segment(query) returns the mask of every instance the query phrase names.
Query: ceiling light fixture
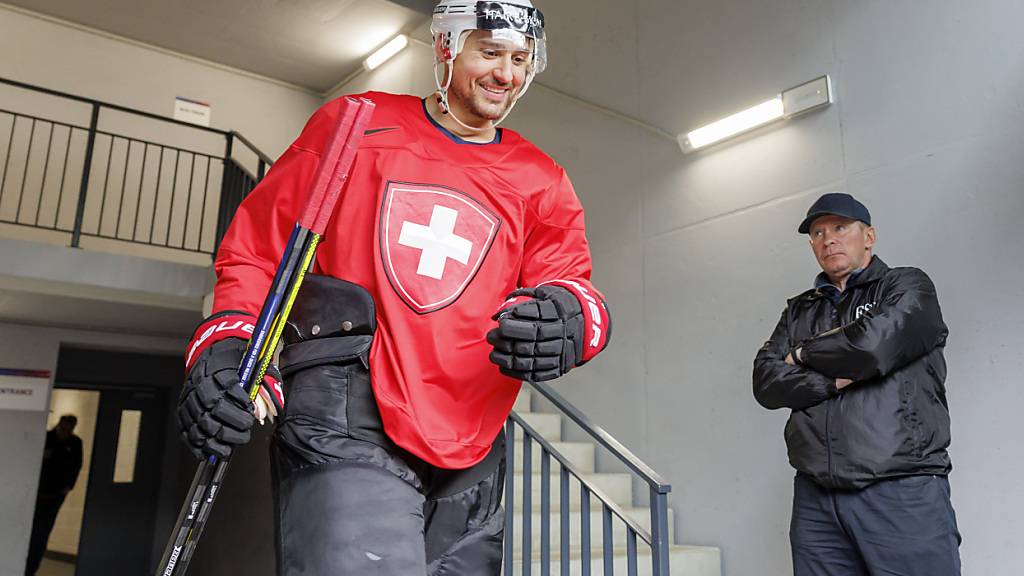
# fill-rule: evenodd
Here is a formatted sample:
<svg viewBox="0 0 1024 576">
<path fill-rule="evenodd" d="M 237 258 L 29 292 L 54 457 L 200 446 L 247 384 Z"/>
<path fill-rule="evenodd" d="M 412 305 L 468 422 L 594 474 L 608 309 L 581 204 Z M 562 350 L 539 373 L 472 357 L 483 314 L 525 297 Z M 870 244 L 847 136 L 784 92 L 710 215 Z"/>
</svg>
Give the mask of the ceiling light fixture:
<svg viewBox="0 0 1024 576">
<path fill-rule="evenodd" d="M 833 100 L 830 79 L 825 75 L 784 91 L 774 98 L 752 107 L 691 131 L 679 134 L 677 139 L 684 153 L 688 153 L 765 125 L 780 119 L 788 119 L 807 112 L 828 106 Z"/>
<path fill-rule="evenodd" d="M 399 34 L 376 51 L 364 60 L 363 65 L 366 69 L 372 71 L 395 55 L 408 45 L 408 38 L 403 34 Z"/>
</svg>

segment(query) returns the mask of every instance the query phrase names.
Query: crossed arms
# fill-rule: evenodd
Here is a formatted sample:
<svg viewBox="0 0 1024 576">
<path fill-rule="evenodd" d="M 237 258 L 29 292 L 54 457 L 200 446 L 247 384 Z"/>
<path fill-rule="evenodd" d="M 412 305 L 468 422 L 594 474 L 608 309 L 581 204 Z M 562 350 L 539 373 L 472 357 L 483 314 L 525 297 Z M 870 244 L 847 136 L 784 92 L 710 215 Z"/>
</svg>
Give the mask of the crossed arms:
<svg viewBox="0 0 1024 576">
<path fill-rule="evenodd" d="M 789 340 L 789 316 L 785 311 L 769 340 L 761 348 L 754 359 L 753 382 L 754 396 L 760 404 L 770 409 L 787 407 L 796 410 L 808 408 L 837 395 L 848 385 L 886 376 L 925 355 L 944 341 L 947 331 L 942 319 L 934 285 L 925 273 L 916 268 L 892 270 L 882 281 L 889 285 L 882 289 L 883 297 L 876 307 L 856 320 L 793 345 Z"/>
</svg>

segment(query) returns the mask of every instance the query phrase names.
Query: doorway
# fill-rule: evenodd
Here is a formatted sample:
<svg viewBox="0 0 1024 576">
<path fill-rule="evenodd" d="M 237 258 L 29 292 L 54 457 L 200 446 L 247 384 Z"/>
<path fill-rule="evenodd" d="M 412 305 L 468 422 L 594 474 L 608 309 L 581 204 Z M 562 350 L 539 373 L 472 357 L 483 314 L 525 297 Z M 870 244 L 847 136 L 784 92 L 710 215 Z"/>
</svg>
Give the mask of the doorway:
<svg viewBox="0 0 1024 576">
<path fill-rule="evenodd" d="M 51 399 L 51 419 L 57 421 L 63 414 L 72 413 L 80 419 L 76 432 L 83 440 L 83 465 L 74 489 L 81 493 L 70 498 L 50 539 L 49 550 L 36 576 L 134 576 L 150 572 L 165 535 L 156 533 L 176 511 L 180 463 L 190 461 L 190 455 L 179 445 L 172 399 L 178 396 L 181 384 L 181 356 L 70 346 L 61 346 Z"/>
<path fill-rule="evenodd" d="M 92 390 L 54 389 L 51 395 L 46 430 L 53 430 L 64 415 L 74 415 L 78 420 L 73 433 L 80 438 L 82 446 L 82 467 L 73 488 L 67 495 L 60 509 L 46 545 L 43 559 L 36 576 L 73 576 L 75 568 L 87 490 L 94 435 L 100 400 L 100 392 Z"/>
<path fill-rule="evenodd" d="M 162 449 L 164 444 L 164 391 L 156 388 L 102 389 L 97 421 L 87 500 L 82 523 L 82 533 L 77 560 L 76 576 L 105 575 L 134 575 L 147 573 L 149 569 L 160 482 Z"/>
</svg>

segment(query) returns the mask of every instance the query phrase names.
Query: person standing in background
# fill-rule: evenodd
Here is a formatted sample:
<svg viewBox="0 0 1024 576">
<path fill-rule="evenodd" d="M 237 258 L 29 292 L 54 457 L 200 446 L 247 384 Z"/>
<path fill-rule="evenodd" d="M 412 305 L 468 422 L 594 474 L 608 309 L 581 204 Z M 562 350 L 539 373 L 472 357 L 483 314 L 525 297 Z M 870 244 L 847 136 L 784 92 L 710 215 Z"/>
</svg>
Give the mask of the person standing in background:
<svg viewBox="0 0 1024 576">
<path fill-rule="evenodd" d="M 768 409 L 791 408 L 785 434 L 790 463 L 796 469 L 790 537 L 795 576 L 866 576 L 870 574 L 898 574 L 906 576 L 951 576 L 960 574 L 960 536 L 950 499 L 949 472 L 950 421 L 945 388 L 946 366 L 943 353 L 948 335 L 932 280 L 921 270 L 911 267 L 890 268 L 873 253 L 876 236 L 867 207 L 846 193 L 823 194 L 810 208 L 798 231 L 809 236 L 810 246 L 821 269 L 813 288 L 789 300 L 774 333 L 755 356 L 752 392 L 759 403 Z"/>
<path fill-rule="evenodd" d="M 39 567 L 58 513 L 68 493 L 73 489 L 82 465 L 83 452 L 81 439 L 73 433 L 77 423 L 77 416 L 65 413 L 54 428 L 47 432 L 42 465 L 25 572 L 25 576 L 34 576 Z"/>
</svg>

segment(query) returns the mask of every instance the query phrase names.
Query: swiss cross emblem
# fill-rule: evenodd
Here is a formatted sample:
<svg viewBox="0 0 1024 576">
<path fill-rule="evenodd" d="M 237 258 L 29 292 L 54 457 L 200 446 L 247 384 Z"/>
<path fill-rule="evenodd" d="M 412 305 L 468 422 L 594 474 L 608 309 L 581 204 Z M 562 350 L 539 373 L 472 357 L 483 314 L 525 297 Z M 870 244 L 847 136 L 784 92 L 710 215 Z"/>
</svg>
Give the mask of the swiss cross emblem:
<svg viewBox="0 0 1024 576">
<path fill-rule="evenodd" d="M 480 202 L 457 190 L 436 185 L 389 182 L 384 195 L 380 219 L 380 249 L 385 271 L 392 286 L 405 303 L 420 314 L 436 311 L 454 302 L 463 292 L 478 271 L 491 246 L 500 225 L 500 219 Z"/>
</svg>

